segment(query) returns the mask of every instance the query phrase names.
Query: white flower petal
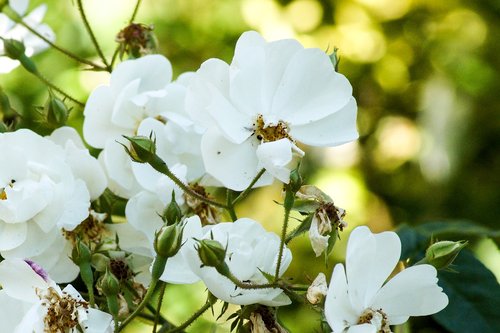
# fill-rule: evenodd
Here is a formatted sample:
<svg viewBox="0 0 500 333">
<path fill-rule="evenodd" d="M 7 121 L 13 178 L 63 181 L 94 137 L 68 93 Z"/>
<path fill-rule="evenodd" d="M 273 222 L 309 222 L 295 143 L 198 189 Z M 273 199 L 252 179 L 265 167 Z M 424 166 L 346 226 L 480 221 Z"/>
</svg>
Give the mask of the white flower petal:
<svg viewBox="0 0 500 333">
<path fill-rule="evenodd" d="M 6 259 L 0 263 L 0 284 L 2 287 L 4 292 L 11 297 L 24 301 L 33 303 L 39 300 L 36 293 L 36 289 L 44 290 L 48 288 L 48 282 L 46 281 L 31 268 L 24 260 L 18 259 Z"/>
<path fill-rule="evenodd" d="M 302 125 L 295 125 L 290 130 L 290 135 L 296 140 L 305 144 L 313 146 L 337 146 L 354 140 L 358 138 L 358 135 L 356 127 L 356 115 L 357 107 L 355 99 L 351 98 L 348 103 L 337 111 L 319 120 Z"/>
<path fill-rule="evenodd" d="M 276 141 L 262 143 L 257 147 L 256 154 L 259 160 L 260 166 L 266 169 L 266 171 L 284 183 L 288 183 L 291 169 L 287 167 L 292 160 L 292 144 L 289 139 L 284 138 Z"/>
<path fill-rule="evenodd" d="M 105 312 L 90 307 L 87 311 L 88 311 L 87 319 L 81 323 L 85 333 L 110 333 L 114 332 L 113 320 L 111 315 Z"/>
<path fill-rule="evenodd" d="M 13 249 L 19 246 L 24 243 L 27 237 L 27 227 L 26 223 L 19 223 L 15 224 L 5 223 L 0 223 L 0 251 L 5 251 Z"/>
<path fill-rule="evenodd" d="M 354 229 L 351 234 L 348 243 L 346 258 L 346 269 L 349 286 L 349 295 L 352 303 L 356 308 L 365 309 L 369 307 L 376 293 L 390 274 L 398 262 L 401 251 L 401 244 L 398 236 L 393 232 L 385 232 L 373 235 L 367 227 L 362 226 Z"/>
<path fill-rule="evenodd" d="M 343 330 L 351 324 L 356 323 L 360 314 L 359 310 L 357 311 L 353 308 L 348 295 L 348 287 L 343 264 L 337 264 L 334 268 L 325 301 L 325 316 L 328 323 L 335 333 L 339 332 L 343 332 Z"/>
<path fill-rule="evenodd" d="M 437 271 L 433 266 L 425 264 L 410 267 L 400 272 L 383 286 L 377 294 L 373 302 L 372 306 L 376 308 L 381 308 L 388 316 L 390 324 L 400 324 L 401 317 L 396 321 L 396 317 L 413 316 L 422 316 L 437 313 L 446 307 L 448 303 L 448 297 L 437 284 Z"/>
<path fill-rule="evenodd" d="M 0 290 L 0 320 L 2 331 L 7 332 L 16 332 L 16 327 L 22 320 L 24 315 L 29 309 L 31 303 L 19 301 L 18 299 L 8 296 L 4 290 Z"/>
<path fill-rule="evenodd" d="M 159 230 L 164 223 L 160 217 L 165 207 L 162 201 L 153 193 L 146 191 L 141 191 L 127 202 L 125 212 L 127 219 L 131 226 L 145 235 L 149 239 L 151 248 L 152 248 L 153 241 L 155 236 L 155 232 Z"/>
<path fill-rule="evenodd" d="M 348 328 L 347 333 L 377 333 L 377 329 L 375 325 L 369 324 L 362 324 L 358 325 L 355 325 Z"/>
<path fill-rule="evenodd" d="M 259 170 L 258 165 L 258 160 L 255 152 L 258 142 L 250 139 L 239 145 L 232 143 L 227 140 L 214 129 L 209 129 L 203 137 L 201 143 L 202 155 L 206 171 L 226 187 L 238 191 L 244 190 L 250 183 L 257 174 Z M 272 177 L 262 176 L 260 182 L 255 186 L 262 186 L 272 184 Z"/>
</svg>

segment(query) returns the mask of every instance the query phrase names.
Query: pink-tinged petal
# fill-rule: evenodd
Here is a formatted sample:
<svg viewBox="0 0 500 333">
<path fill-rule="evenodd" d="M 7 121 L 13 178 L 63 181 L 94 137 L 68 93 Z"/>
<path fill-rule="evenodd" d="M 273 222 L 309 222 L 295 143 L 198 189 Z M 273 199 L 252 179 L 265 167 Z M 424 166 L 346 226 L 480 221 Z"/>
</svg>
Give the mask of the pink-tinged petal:
<svg viewBox="0 0 500 333">
<path fill-rule="evenodd" d="M 328 56 L 322 51 L 318 49 L 305 49 L 297 52 L 291 59 L 283 76 L 273 102 L 272 113 L 282 120 L 287 122 L 293 126 L 306 124 L 312 121 L 319 120 L 335 112 L 346 105 L 350 100 L 352 93 L 352 87 L 346 78 L 342 75 L 335 72 Z"/>
<path fill-rule="evenodd" d="M 59 233 L 56 238 L 48 248 L 39 255 L 31 257 L 29 258 L 44 268 L 53 281 L 57 283 L 68 283 L 76 279 L 79 273 L 79 268 L 71 259 L 72 244 L 68 241 Z"/>
<path fill-rule="evenodd" d="M 27 302 L 36 303 L 39 299 L 36 293 L 36 289 L 44 290 L 48 288 L 48 283 L 30 267 L 30 265 L 21 259 L 6 259 L 0 263 L 0 284 L 2 287 L 4 292 L 11 297 Z"/>
<path fill-rule="evenodd" d="M 292 145 L 291 141 L 285 138 L 276 141 L 263 143 L 258 146 L 256 152 L 257 157 L 259 160 L 259 165 L 276 178 L 284 183 L 288 183 L 291 169 L 287 167 L 292 160 Z"/>
<path fill-rule="evenodd" d="M 372 308 L 381 308 L 387 314 L 391 325 L 402 323 L 401 320 L 408 316 L 421 316 L 430 315 L 438 312 L 445 308 L 448 303 L 448 296 L 442 292 L 442 288 L 437 285 L 437 271 L 433 266 L 425 264 L 410 267 L 400 272 L 383 286 L 377 294 L 372 304 Z"/>
<path fill-rule="evenodd" d="M 351 324 L 355 324 L 357 322 L 359 315 L 363 310 L 353 308 L 350 301 L 348 293 L 348 287 L 343 264 L 337 264 L 334 268 L 325 301 L 325 316 L 328 323 L 335 333 L 340 333 Z"/>
<path fill-rule="evenodd" d="M 11 250 L 15 248 L 24 243 L 27 237 L 27 224 L 25 223 L 12 224 L 8 223 L 0 223 L 0 251 L 4 251 Z"/>
<path fill-rule="evenodd" d="M 349 296 L 354 307 L 362 311 L 370 306 L 373 298 L 384 282 L 393 270 L 399 259 L 401 251 L 401 244 L 399 238 L 395 232 L 385 232 L 377 234 L 372 234 L 369 228 L 362 226 L 354 229 L 349 238 L 346 256 L 346 266 L 347 278 L 349 285 Z"/>
<path fill-rule="evenodd" d="M 235 144 L 227 140 L 215 129 L 209 129 L 204 135 L 201 142 L 202 155 L 206 171 L 212 176 L 223 184 L 227 188 L 239 191 L 244 190 L 250 183 L 259 171 L 258 162 L 255 151 L 258 144 L 257 140 L 250 139 L 240 144 Z M 268 185 L 272 183 L 272 179 L 269 175 L 262 177 L 260 182 L 256 186 Z"/>
<path fill-rule="evenodd" d="M 377 333 L 377 329 L 375 325 L 369 324 L 362 324 L 358 325 L 352 326 L 348 328 L 347 333 Z"/>
<path fill-rule="evenodd" d="M 135 79 L 139 78 L 140 80 L 139 92 L 155 90 L 161 89 L 171 82 L 172 76 L 172 68 L 170 62 L 164 56 L 158 55 L 147 55 L 147 56 L 137 59 L 125 61 L 119 64 L 113 71 L 110 81 L 110 85 L 114 93 L 116 94 L 120 93 L 125 86 Z"/>
<path fill-rule="evenodd" d="M 320 120 L 305 124 L 291 127 L 290 134 L 294 139 L 305 144 L 313 146 L 337 146 L 354 140 L 358 138 L 358 133 L 356 127 L 356 121 L 357 107 L 355 99 L 351 98 L 348 103 L 336 112 Z"/>
<path fill-rule="evenodd" d="M 123 129 L 119 128 L 111 122 L 111 117 L 113 110 L 114 103 L 111 89 L 107 86 L 98 86 L 90 95 L 85 106 L 84 112 L 83 135 L 87 143 L 91 146 L 97 148 L 104 148 L 108 140 L 113 140 L 117 138 L 120 138 L 123 133 Z"/>
</svg>

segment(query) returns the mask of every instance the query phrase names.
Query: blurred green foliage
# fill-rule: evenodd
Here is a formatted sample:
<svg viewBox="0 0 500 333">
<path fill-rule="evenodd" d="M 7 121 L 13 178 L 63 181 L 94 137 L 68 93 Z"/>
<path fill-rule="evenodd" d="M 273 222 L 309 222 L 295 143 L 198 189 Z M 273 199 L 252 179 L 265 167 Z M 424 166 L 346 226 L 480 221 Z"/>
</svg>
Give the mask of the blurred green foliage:
<svg viewBox="0 0 500 333">
<path fill-rule="evenodd" d="M 135 21 L 154 27 L 160 52 L 170 58 L 176 75 L 186 71 L 195 71 L 205 59 L 216 57 L 230 62 L 236 40 L 244 30 L 256 29 L 269 39 L 291 37 L 299 39 L 305 46 L 331 50 L 338 46 L 340 58 L 339 70 L 351 81 L 359 107 L 358 122 L 360 140 L 343 147 L 324 150 L 309 150 L 304 168 L 306 180 L 315 182 L 348 212 L 346 220 L 353 224 L 369 224 L 373 230 L 387 229 L 402 223 L 414 225 L 433 220 L 469 220 L 497 231 L 500 213 L 500 14 L 500 3 L 494 0 L 481 1 L 389 0 L 143 0 Z M 106 73 L 93 73 L 53 49 L 33 57 L 40 71 L 83 102 L 96 84 L 107 81 Z M 57 43 L 84 57 L 99 61 L 72 1 L 35 0 L 30 7 L 47 2 L 48 10 L 45 21 L 56 31 Z M 127 23 L 135 5 L 133 0 L 88 0 L 84 2 L 90 22 L 106 55 L 110 59 L 116 47 L 115 36 Z M 0 76 L 0 85 L 9 98 L 13 108 L 23 115 L 17 127 L 34 127 L 31 116 L 35 106 L 43 105 L 49 95 L 46 88 L 26 71 L 20 68 Z M 301 264 L 314 256 L 305 238 L 290 246 L 298 249 L 290 275 L 312 280 L 314 276 L 305 277 Z M 298 322 L 319 320 L 307 311 L 298 314 L 291 309 L 283 309 L 285 322 L 308 330 L 316 322 L 302 324 Z M 70 115 L 70 123 L 80 130 L 83 110 L 75 105 Z M 263 220 L 281 219 L 278 206 L 278 213 L 252 212 Z M 8 123 L 17 119 L 14 113 L 3 113 L 3 120 Z M 312 261 L 318 271 L 325 271 L 321 258 Z M 269 228 L 279 230 L 279 222 L 269 222 Z M 251 197 L 252 204 L 259 198 Z"/>
</svg>

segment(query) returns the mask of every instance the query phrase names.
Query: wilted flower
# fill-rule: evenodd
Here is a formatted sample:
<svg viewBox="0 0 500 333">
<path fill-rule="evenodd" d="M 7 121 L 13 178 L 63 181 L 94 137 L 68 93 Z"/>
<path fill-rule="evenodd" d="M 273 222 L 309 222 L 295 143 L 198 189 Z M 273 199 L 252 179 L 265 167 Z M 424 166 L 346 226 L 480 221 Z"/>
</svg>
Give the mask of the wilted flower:
<svg viewBox="0 0 500 333">
<path fill-rule="evenodd" d="M 401 249 L 401 241 L 395 232 L 385 232 L 373 235 L 367 227 L 358 227 L 352 231 L 348 242 L 346 258 L 346 269 L 341 263 L 335 266 L 325 302 L 325 316 L 334 333 L 357 332 L 390 332 L 390 325 L 397 325 L 406 322 L 410 316 L 420 316 L 433 314 L 442 310 L 448 303 L 448 298 L 437 284 L 436 269 L 430 265 L 424 264 L 410 267 L 400 272 L 384 284 L 399 260 Z"/>
<path fill-rule="evenodd" d="M 20 259 L 8 259 L 0 262 L 0 283 L 3 287 L 0 291 L 0 321 L 4 332 L 20 333 L 31 332 L 35 333 L 56 332 L 62 332 L 75 333 L 79 332 L 98 333 L 113 333 L 112 315 L 90 307 L 73 286 L 67 285 L 63 290 L 45 273 L 41 267 L 30 261 L 24 261 Z"/>
<path fill-rule="evenodd" d="M 198 239 L 214 240 L 220 243 L 226 254 L 225 262 L 231 273 L 243 283 L 264 284 L 268 282 L 262 272 L 269 274 L 274 274 L 277 263 L 277 256 L 279 252 L 280 240 L 276 234 L 267 231 L 257 222 L 248 218 L 241 218 L 232 223 L 220 223 L 213 226 L 204 226 L 203 231 L 203 236 Z M 279 306 L 289 304 L 290 300 L 280 288 L 252 289 L 245 289 L 239 288 L 226 277 L 222 275 L 213 267 L 203 265 L 194 246 L 185 246 L 182 251 L 185 258 L 194 273 L 200 277 L 212 294 L 220 299 L 230 303 L 244 305 L 256 303 L 272 306 Z M 292 259 L 291 250 L 285 248 L 279 273 L 280 277 L 287 269 Z"/>
<path fill-rule="evenodd" d="M 268 184 L 275 178 L 288 183 L 290 171 L 289 165 L 294 153 L 304 155 L 295 143 L 300 142 L 314 146 L 335 146 L 354 140 L 358 135 L 356 129 L 356 103 L 352 95 L 352 87 L 344 76 L 336 72 L 327 54 L 318 49 L 304 49 L 296 40 L 281 40 L 267 43 L 257 32 L 245 32 L 238 41 L 231 65 L 217 59 L 210 59 L 202 64 L 188 90 L 186 102 L 188 112 L 207 129 L 201 141 L 203 159 L 207 172 L 229 189 L 244 190 L 261 169 L 265 168 L 267 172 L 256 185 L 260 186 Z"/>
<path fill-rule="evenodd" d="M 326 281 L 326 277 L 323 273 L 319 273 L 317 277 L 314 280 L 309 287 L 307 291 L 306 297 L 309 302 L 314 305 L 319 303 L 323 300 L 324 296 L 326 296 L 328 289 Z"/>
<path fill-rule="evenodd" d="M 345 210 L 335 206 L 331 201 L 326 203 L 321 203 L 313 215 L 309 232 L 309 236 L 313 250 L 317 256 L 321 255 L 328 247 L 330 237 L 337 237 L 338 231 L 342 231 L 348 224 L 342 219 L 345 215 Z"/>
<path fill-rule="evenodd" d="M 25 55 L 31 56 L 44 50 L 48 47 L 48 44 L 21 25 L 16 23 L 5 14 L 0 12 L 0 37 L 7 39 L 11 39 L 23 42 L 25 49 Z M 47 8 L 45 4 L 42 4 L 26 15 L 29 3 L 27 0 L 10 0 L 8 5 L 15 15 L 22 17 L 24 22 L 36 31 L 51 41 L 55 41 L 55 35 L 51 28 L 45 24 L 41 23 Z M 19 65 L 19 61 L 2 56 L 0 59 L 0 73 L 8 73 Z M 4 45 L 0 39 L 0 55 L 4 54 Z"/>
</svg>

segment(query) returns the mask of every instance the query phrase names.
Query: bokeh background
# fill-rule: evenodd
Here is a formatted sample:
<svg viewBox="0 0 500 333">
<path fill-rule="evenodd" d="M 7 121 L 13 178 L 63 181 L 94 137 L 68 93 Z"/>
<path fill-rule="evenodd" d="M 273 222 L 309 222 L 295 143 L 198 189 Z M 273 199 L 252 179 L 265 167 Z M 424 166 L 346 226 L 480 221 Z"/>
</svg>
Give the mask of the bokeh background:
<svg viewBox="0 0 500 333">
<path fill-rule="evenodd" d="M 496 0 L 293 0 L 143 0 L 135 21 L 153 26 L 159 43 L 159 51 L 172 61 L 175 76 L 185 71 L 195 71 L 204 60 L 215 56 L 230 63 L 236 40 L 244 30 L 257 30 L 267 39 L 296 38 L 307 47 L 317 47 L 329 52 L 338 47 L 340 58 L 339 70 L 351 81 L 359 107 L 358 118 L 359 140 L 341 147 L 307 150 L 307 161 L 303 164 L 307 182 L 318 186 L 332 197 L 337 205 L 347 210 L 348 230 L 342 235 L 326 267 L 323 257 L 315 258 L 306 236 L 291 242 L 294 260 L 288 273 L 300 282 L 311 281 L 320 270 L 329 276 L 334 263 L 343 259 L 348 231 L 357 225 L 367 224 L 375 231 L 391 229 L 403 224 L 416 225 L 431 221 L 471 221 L 498 231 L 500 210 L 500 2 Z M 42 73 L 83 101 L 97 84 L 107 82 L 109 74 L 89 71 L 53 49 L 33 57 Z M 34 0 L 30 7 L 46 2 L 48 9 L 45 21 L 56 31 L 57 43 L 84 57 L 99 61 L 71 0 Z M 84 4 L 90 21 L 106 55 L 110 58 L 116 47 L 115 36 L 127 23 L 135 4 L 133 0 L 86 0 Z M 0 84 L 16 110 L 25 116 L 18 126 L 31 126 L 30 113 L 34 105 L 43 105 L 47 97 L 47 89 L 21 67 L 8 74 L 0 75 Z M 281 210 L 272 200 L 280 200 L 280 189 L 278 185 L 251 196 L 239 212 L 264 222 L 269 230 L 281 229 Z M 185 311 L 203 304 L 204 286 L 168 286 L 165 301 L 166 315 L 174 322 L 180 322 L 191 314 Z M 295 332 L 312 332 L 320 317 L 313 311 L 290 307 L 280 310 L 280 319 Z M 499 278 L 500 274 L 500 256 L 494 241 L 482 237 L 469 247 Z M 226 332 L 228 326 L 223 320 L 216 324 L 210 313 L 190 328 L 192 332 Z M 400 330 L 407 332 L 439 332 L 444 330 L 431 320 L 413 322 Z M 81 130 L 82 110 L 76 106 L 70 115 L 70 124 Z M 3 113 L 3 121 L 13 120 L 13 115 Z M 138 331 L 144 324 L 138 323 L 130 332 Z"/>
</svg>

